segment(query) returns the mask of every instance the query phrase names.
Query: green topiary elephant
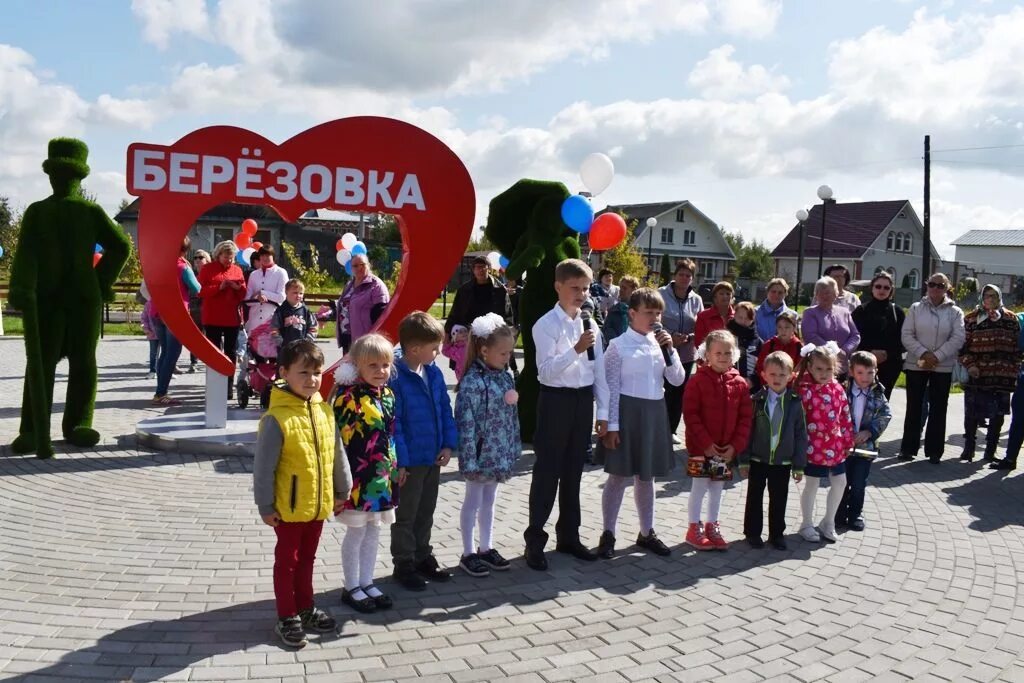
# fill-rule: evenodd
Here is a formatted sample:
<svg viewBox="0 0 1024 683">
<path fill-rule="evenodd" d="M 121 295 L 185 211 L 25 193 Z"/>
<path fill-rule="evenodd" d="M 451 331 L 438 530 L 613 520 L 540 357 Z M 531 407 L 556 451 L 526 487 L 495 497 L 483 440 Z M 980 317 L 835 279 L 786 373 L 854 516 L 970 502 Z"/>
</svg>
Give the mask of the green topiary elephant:
<svg viewBox="0 0 1024 683">
<path fill-rule="evenodd" d="M 72 138 L 51 139 L 43 169 L 49 176 L 53 195 L 30 205 L 25 212 L 10 279 L 9 303 L 23 313 L 27 362 L 19 434 L 10 447 L 17 453 L 36 453 L 39 458 L 50 458 L 55 453 L 49 435 L 56 364 L 64 357 L 69 360 L 68 387 L 62 426 L 65 439 L 74 446 L 89 447 L 99 442 L 99 433 L 92 428 L 97 379 L 96 349 L 99 335 L 103 301 L 113 301 L 113 285 L 130 255 L 130 242 L 118 225 L 112 221 L 98 204 L 82 198 L 80 183 L 89 174 L 86 143 Z M 94 268 L 94 254 L 97 243 L 104 251 Z"/>
<path fill-rule="evenodd" d="M 519 377 L 519 415 L 523 441 L 532 442 L 535 428 L 539 387 L 536 364 L 536 351 L 532 336 L 533 324 L 556 304 L 557 297 L 554 287 L 555 266 L 564 259 L 581 257 L 577 235 L 565 225 L 561 217 L 561 206 L 570 193 L 562 183 L 523 179 L 490 201 L 486 236 L 511 261 L 505 270 L 509 278 L 519 281 L 525 271 L 526 281 L 519 303 L 519 321 L 521 326 L 525 362 Z"/>
</svg>

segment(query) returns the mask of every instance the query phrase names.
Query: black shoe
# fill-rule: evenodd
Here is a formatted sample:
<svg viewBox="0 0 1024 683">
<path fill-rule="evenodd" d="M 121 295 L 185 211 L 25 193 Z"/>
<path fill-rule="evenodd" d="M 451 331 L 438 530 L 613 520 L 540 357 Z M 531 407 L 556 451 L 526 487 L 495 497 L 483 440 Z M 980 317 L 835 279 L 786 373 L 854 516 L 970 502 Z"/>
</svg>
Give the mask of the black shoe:
<svg viewBox="0 0 1024 683">
<path fill-rule="evenodd" d="M 972 462 L 974 458 L 974 449 L 968 449 L 966 447 L 959 457 L 960 462 Z"/>
<path fill-rule="evenodd" d="M 860 532 L 864 531 L 866 525 L 862 519 L 858 518 L 851 521 L 849 525 L 849 528 L 851 531 Z"/>
<path fill-rule="evenodd" d="M 485 577 L 490 575 L 490 571 L 488 567 L 477 554 L 472 554 L 461 557 L 459 567 L 467 574 L 474 577 Z"/>
<path fill-rule="evenodd" d="M 774 549 L 783 551 L 788 550 L 787 543 L 783 537 L 779 537 L 775 538 L 769 538 L 769 543 Z"/>
<path fill-rule="evenodd" d="M 667 556 L 671 554 L 671 550 L 658 538 L 653 528 L 647 536 L 639 534 L 636 541 L 636 545 L 649 550 L 660 556 Z"/>
<path fill-rule="evenodd" d="M 612 559 L 614 555 L 615 536 L 609 531 L 605 529 L 600 538 L 597 553 L 602 559 Z"/>
<path fill-rule="evenodd" d="M 432 555 L 416 565 L 415 570 L 421 576 L 431 581 L 444 582 L 451 581 L 452 575 L 448 570 L 441 568 L 435 557 Z"/>
<path fill-rule="evenodd" d="M 571 542 L 557 543 L 556 548 L 557 552 L 568 554 L 580 560 L 589 562 L 598 560 L 598 556 L 593 552 L 587 548 L 578 540 Z"/>
<path fill-rule="evenodd" d="M 900 453 L 897 458 L 898 461 L 911 461 L 914 459 L 914 455 Z"/>
<path fill-rule="evenodd" d="M 507 559 L 505 559 L 496 549 L 492 548 L 485 552 L 476 554 L 480 560 L 492 570 L 505 571 L 510 570 L 511 564 Z"/>
<path fill-rule="evenodd" d="M 983 457 L 983 462 L 991 463 L 996 461 L 995 451 L 994 449 L 990 452 L 987 448 Z"/>
<path fill-rule="evenodd" d="M 301 611 L 299 615 L 303 628 L 323 633 L 328 633 L 336 630 L 337 626 L 336 620 L 324 611 L 314 606 L 306 610 Z"/>
<path fill-rule="evenodd" d="M 931 464 L 936 464 L 934 465 L 940 464 L 941 456 L 942 455 L 932 455 L 934 456 L 929 456 L 928 459 Z"/>
<path fill-rule="evenodd" d="M 1016 460 L 1002 459 L 1004 460 L 999 460 L 991 464 L 988 468 L 995 470 L 1003 470 L 1010 471 L 1014 470 L 1016 466 Z"/>
<path fill-rule="evenodd" d="M 750 547 L 756 549 L 760 549 L 764 547 L 764 542 L 760 536 L 749 535 L 745 537 L 746 541 Z"/>
<path fill-rule="evenodd" d="M 381 594 L 375 597 L 370 595 L 368 591 L 376 587 L 372 584 L 362 588 L 363 592 L 373 601 L 377 609 L 389 609 L 394 605 L 391 597 L 381 592 Z"/>
<path fill-rule="evenodd" d="M 411 565 L 401 565 L 396 567 L 392 575 L 395 581 L 408 590 L 413 591 L 425 591 L 427 584 L 425 579 L 417 573 Z"/>
<path fill-rule="evenodd" d="M 302 626 L 302 622 L 298 616 L 293 616 L 280 619 L 275 626 L 275 632 L 283 643 L 289 647 L 298 648 L 304 647 L 307 643 L 307 638 Z"/>
<path fill-rule="evenodd" d="M 525 560 L 528 567 L 538 571 L 547 571 L 548 567 L 548 562 L 542 549 L 534 549 L 527 547 L 524 552 Z"/>
<path fill-rule="evenodd" d="M 352 592 L 346 590 L 342 590 L 342 603 L 352 608 L 361 613 L 371 613 L 375 612 L 377 608 L 374 599 L 364 595 L 362 599 L 357 599 L 352 596 Z"/>
</svg>

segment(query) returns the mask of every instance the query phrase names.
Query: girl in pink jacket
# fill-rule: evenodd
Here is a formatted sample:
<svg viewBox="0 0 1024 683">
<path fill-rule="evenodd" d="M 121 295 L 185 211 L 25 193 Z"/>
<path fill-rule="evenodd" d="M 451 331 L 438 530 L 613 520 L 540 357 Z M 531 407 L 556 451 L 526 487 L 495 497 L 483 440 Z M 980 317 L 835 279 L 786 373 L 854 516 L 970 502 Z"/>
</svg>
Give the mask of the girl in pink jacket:
<svg viewBox="0 0 1024 683">
<path fill-rule="evenodd" d="M 835 543 L 835 517 L 846 486 L 846 458 L 854 446 L 854 435 L 850 408 L 846 393 L 835 377 L 838 347 L 833 341 L 821 346 L 808 344 L 801 349 L 802 358 L 796 383 L 805 413 L 808 439 L 807 464 L 805 471 L 804 488 L 801 495 L 802 521 L 799 532 L 804 539 L 813 542 Z M 830 485 L 825 513 L 816 530 L 813 521 L 816 496 L 821 477 L 828 476 Z"/>
</svg>

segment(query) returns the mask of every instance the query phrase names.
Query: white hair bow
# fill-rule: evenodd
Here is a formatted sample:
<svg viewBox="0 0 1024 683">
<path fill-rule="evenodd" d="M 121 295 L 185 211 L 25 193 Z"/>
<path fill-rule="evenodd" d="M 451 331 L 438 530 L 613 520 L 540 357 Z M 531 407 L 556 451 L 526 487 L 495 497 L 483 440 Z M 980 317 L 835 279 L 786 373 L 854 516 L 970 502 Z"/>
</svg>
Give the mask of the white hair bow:
<svg viewBox="0 0 1024 683">
<path fill-rule="evenodd" d="M 357 368 L 354 363 L 348 360 L 344 360 L 339 365 L 335 372 L 334 378 L 337 385 L 350 385 L 355 384 L 359 377 Z"/>
<path fill-rule="evenodd" d="M 489 337 L 500 327 L 505 326 L 505 320 L 500 316 L 495 313 L 490 312 L 473 320 L 471 324 L 471 330 L 474 337 L 483 338 Z"/>
<path fill-rule="evenodd" d="M 817 349 L 820 349 L 830 356 L 837 357 L 841 349 L 835 341 L 830 340 L 825 345 L 816 345 L 812 343 L 809 343 L 803 346 L 800 350 L 800 356 L 805 357 L 813 351 Z"/>
</svg>

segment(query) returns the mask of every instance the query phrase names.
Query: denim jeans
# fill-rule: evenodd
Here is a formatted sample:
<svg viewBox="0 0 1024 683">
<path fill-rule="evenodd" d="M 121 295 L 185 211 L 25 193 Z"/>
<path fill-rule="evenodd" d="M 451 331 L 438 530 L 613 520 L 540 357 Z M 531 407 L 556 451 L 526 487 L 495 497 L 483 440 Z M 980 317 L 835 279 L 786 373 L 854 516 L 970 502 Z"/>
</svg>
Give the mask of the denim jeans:
<svg viewBox="0 0 1024 683">
<path fill-rule="evenodd" d="M 1006 454 L 1006 459 L 1015 463 L 1024 439 L 1024 371 L 1018 375 L 1016 387 L 1011 399 L 1012 416 L 1010 426 Z"/>
<path fill-rule="evenodd" d="M 869 458 L 854 456 L 846 460 L 847 485 L 836 514 L 836 524 L 845 526 L 861 517 L 865 495 L 866 486 L 872 462 Z"/>
<path fill-rule="evenodd" d="M 159 339 L 151 339 L 149 342 L 149 373 L 157 373 L 157 362 L 160 345 Z"/>
<path fill-rule="evenodd" d="M 182 345 L 162 322 L 158 327 L 158 338 L 160 343 L 161 351 L 157 365 L 157 385 L 155 395 L 161 397 L 167 394 L 173 373 L 182 350 Z"/>
</svg>

